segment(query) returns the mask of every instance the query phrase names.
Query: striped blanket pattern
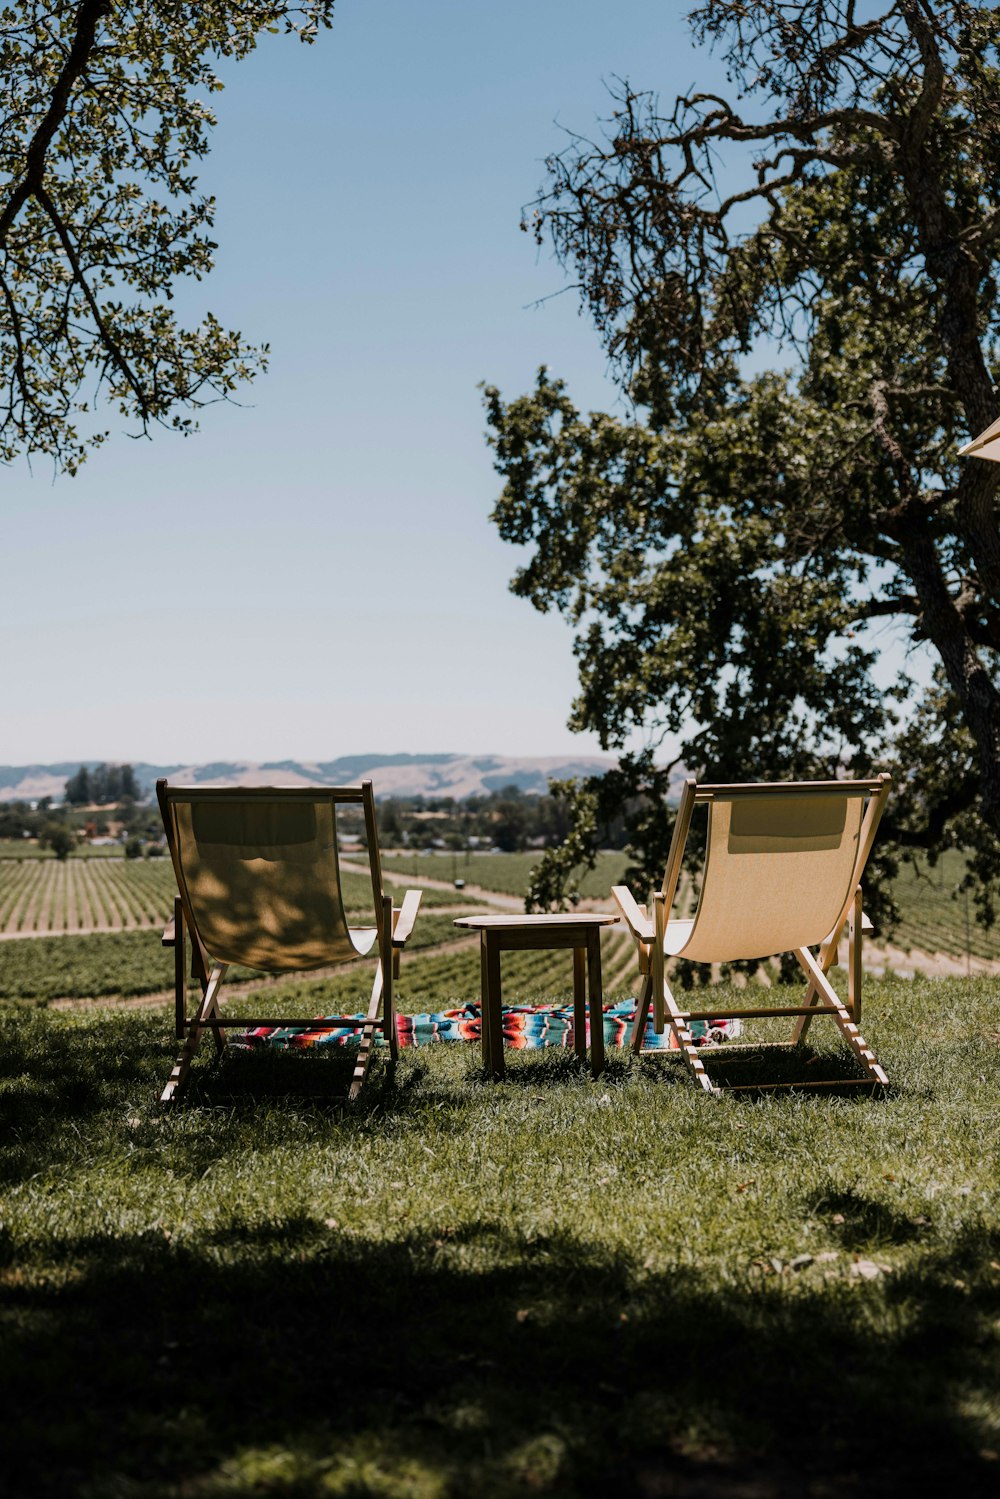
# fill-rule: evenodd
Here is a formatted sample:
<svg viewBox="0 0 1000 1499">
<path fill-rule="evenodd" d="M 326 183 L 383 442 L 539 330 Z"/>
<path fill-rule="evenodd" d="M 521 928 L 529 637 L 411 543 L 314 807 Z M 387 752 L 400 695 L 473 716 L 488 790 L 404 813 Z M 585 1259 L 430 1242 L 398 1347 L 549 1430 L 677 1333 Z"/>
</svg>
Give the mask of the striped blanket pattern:
<svg viewBox="0 0 1000 1499">
<path fill-rule="evenodd" d="M 540 1005 L 503 1007 L 503 1045 L 516 1049 L 574 1046 L 574 1018 L 572 1005 L 562 1006 Z M 433 1013 L 397 1016 L 400 1047 L 416 1047 L 448 1041 L 481 1041 L 481 1005 L 472 1001 L 460 1007 Z M 290 1048 L 309 1048 L 358 1044 L 360 1031 L 352 1027 L 325 1028 L 319 1016 L 312 1029 L 253 1028 L 232 1037 L 234 1044 L 252 1047 L 267 1045 Z M 627 1046 L 635 1011 L 635 1001 L 627 999 L 604 1009 L 604 1040 L 607 1048 Z M 739 1032 L 739 1020 L 719 1020 L 714 1022 L 694 1021 L 689 1024 L 697 1045 L 731 1039 Z M 647 1022 L 643 1045 L 648 1050 L 676 1050 L 676 1042 L 668 1026 L 660 1036 L 654 1031 L 651 1017 Z M 360 1028 L 365 1016 L 356 1016 Z"/>
</svg>

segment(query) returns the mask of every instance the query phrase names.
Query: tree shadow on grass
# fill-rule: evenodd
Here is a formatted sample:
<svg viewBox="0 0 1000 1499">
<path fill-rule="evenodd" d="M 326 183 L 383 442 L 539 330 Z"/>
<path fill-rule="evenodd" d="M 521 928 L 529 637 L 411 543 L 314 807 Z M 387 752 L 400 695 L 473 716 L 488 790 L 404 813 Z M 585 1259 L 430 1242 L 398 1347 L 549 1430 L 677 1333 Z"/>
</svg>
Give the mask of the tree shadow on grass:
<svg viewBox="0 0 1000 1499">
<path fill-rule="evenodd" d="M 217 1058 L 212 1040 L 206 1039 L 200 1064 L 193 1069 L 188 1086 L 177 1101 L 176 1108 L 194 1108 L 219 1106 L 232 1107 L 267 1100 L 296 1100 L 340 1110 L 346 1107 L 357 1058 L 357 1047 L 340 1045 L 311 1048 L 279 1048 L 266 1045 L 247 1047 L 231 1045 Z M 352 1106 L 364 1112 L 376 1102 L 383 1107 L 395 1086 L 396 1068 L 386 1048 L 377 1049 L 361 1094 Z"/>
<path fill-rule="evenodd" d="M 123 1105 L 123 1095 L 140 1107 L 154 1104 L 166 1081 L 178 1047 L 169 1022 L 148 1013 L 124 1011 L 66 1025 L 53 1025 L 43 1012 L 6 1021 L 0 1030 L 0 1134 L 8 1148 L 0 1165 L 0 1180 L 15 1181 L 22 1175 L 16 1140 L 25 1141 L 24 1161 L 34 1163 L 47 1142 L 56 1144 L 71 1121 L 76 1126 Z M 185 1092 L 174 1108 L 254 1108 L 262 1102 L 287 1100 L 342 1112 L 349 1108 L 358 1115 L 391 1106 L 399 1091 L 388 1053 L 378 1052 L 359 1100 L 349 1103 L 347 1098 L 356 1059 L 356 1047 L 282 1052 L 266 1047 L 216 1059 L 211 1036 L 204 1040 Z"/>
<path fill-rule="evenodd" d="M 0 1026 L 0 1135 L 5 1147 L 0 1163 L 0 1180 L 13 1183 L 27 1171 L 37 1170 L 37 1160 L 48 1146 L 56 1146 L 67 1130 L 120 1105 L 124 1091 L 137 1098 L 153 1097 L 158 1078 L 167 1074 L 164 1020 L 142 1013 L 122 1012 L 109 1022 L 105 1016 L 81 1023 L 54 1025 L 43 1010 L 29 1014 L 5 1015 Z"/>
<path fill-rule="evenodd" d="M 140 1011 L 123 1011 L 57 1026 L 41 1011 L 6 1020 L 0 1029 L 0 1136 L 7 1146 L 0 1161 L 0 1181 L 11 1184 L 38 1171 L 40 1158 L 58 1146 L 68 1128 L 86 1127 L 89 1121 L 130 1103 L 143 1111 L 158 1098 L 178 1047 L 165 1017 Z M 219 1060 L 208 1036 L 175 1111 L 219 1110 L 251 1113 L 263 1103 L 324 1111 L 334 1118 L 406 1113 L 418 1104 L 412 1098 L 429 1065 L 418 1050 L 403 1052 L 408 1064 L 396 1070 L 383 1047 L 378 1049 L 359 1099 L 347 1100 L 356 1058 L 356 1048 L 336 1046 L 310 1049 L 228 1048 Z M 563 1047 L 523 1053 L 508 1051 L 506 1085 L 524 1089 L 593 1086 L 588 1064 Z M 634 1058 L 628 1053 L 611 1052 L 596 1086 L 603 1089 L 623 1086 L 636 1073 L 663 1086 L 697 1088 L 676 1052 Z M 751 1091 L 732 1094 L 743 1102 L 758 1098 L 752 1083 L 773 1080 L 777 1066 L 793 1087 L 808 1090 L 813 1054 L 806 1050 L 791 1057 L 771 1050 L 737 1056 L 734 1048 L 729 1075 L 751 1084 Z M 460 1049 L 468 1053 L 461 1081 L 464 1086 L 496 1087 L 479 1063 L 478 1049 L 442 1042 L 436 1049 Z M 821 1054 L 824 1077 L 830 1065 L 851 1069 L 852 1057 Z M 865 1090 L 847 1087 L 844 1096 L 865 1098 Z"/>
<path fill-rule="evenodd" d="M 925 1222 L 916 1222 L 908 1215 L 892 1208 L 889 1204 L 855 1191 L 834 1190 L 825 1193 L 809 1205 L 809 1214 L 824 1220 L 832 1236 L 840 1241 L 846 1250 L 871 1253 L 888 1246 L 902 1246 L 920 1239 Z"/>
<path fill-rule="evenodd" d="M 0 1380 L 6 1423 L 5 1479 L 12 1494 L 100 1499 L 241 1495 L 446 1496 L 540 1494 L 575 1496 L 857 1496 L 932 1487 L 968 1495 L 995 1493 L 997 1465 L 982 1455 L 967 1394 L 989 1389 L 996 1352 L 987 1332 L 1000 1310 L 1000 1286 L 986 1282 L 974 1302 L 954 1289 L 956 1272 L 969 1277 L 998 1244 L 969 1243 L 894 1286 L 845 1286 L 840 1296 L 802 1277 L 729 1285 L 696 1270 L 655 1274 L 573 1237 L 519 1237 L 488 1221 L 444 1236 L 350 1237 L 303 1216 L 260 1228 L 238 1225 L 186 1245 L 152 1231 L 129 1238 L 71 1240 L 30 1250 L 54 1268 L 29 1280 L 8 1262 L 1 1283 L 6 1349 Z"/>
<path fill-rule="evenodd" d="M 924 1253 L 905 1274 L 872 1282 L 814 1265 L 796 1274 L 711 1273 L 684 1265 L 660 1274 L 578 1237 L 516 1234 L 507 1221 L 416 1234 L 400 1218 L 353 1236 L 311 1216 L 272 1218 L 178 1239 L 159 1230 L 25 1243 L 19 1259 L 0 1229 L 0 1396 L 5 1414 L 4 1482 L 16 1499 L 182 1499 L 258 1494 L 386 1499 L 499 1499 L 528 1492 L 558 1496 L 806 1496 L 823 1499 L 937 1485 L 947 1492 L 994 1494 L 997 1466 L 984 1456 L 995 1389 L 1000 1282 L 988 1268 L 1000 1245 L 985 1229 L 944 1257 Z M 30 1139 L 34 1155 L 11 1149 L 10 1179 L 34 1169 L 75 1120 L 88 1152 L 103 1126 L 86 1115 L 121 1115 L 130 1096 L 155 1097 L 175 1045 L 162 1018 L 133 1014 L 64 1027 L 16 1028 L 0 1064 L 2 1126 Z M 172 1148 L 173 1173 L 200 1175 L 224 1149 L 245 1149 L 244 1124 L 260 1104 L 262 1083 L 239 1065 L 252 1057 L 197 1068 L 192 1113 Z M 320 1098 L 319 1111 L 377 1133 L 377 1116 L 426 1107 L 417 1095 L 431 1060 L 416 1053 L 394 1081 L 380 1063 L 356 1105 Z M 837 1219 L 846 1249 L 913 1242 L 917 1223 L 843 1190 L 814 1208 Z M 306 1067 L 330 1068 L 329 1085 L 342 1087 L 353 1053 L 272 1055 L 274 1097 L 301 1096 Z M 556 1051 L 511 1060 L 509 1081 L 550 1089 L 587 1076 L 571 1053 Z M 192 1129 L 201 1110 L 230 1110 L 232 1137 Z M 697 1092 L 678 1060 L 650 1057 L 639 1064 Z M 129 1136 L 139 1151 L 161 1117 L 152 1109 Z M 605 1082 L 625 1081 L 634 1063 L 616 1057 Z"/>
</svg>

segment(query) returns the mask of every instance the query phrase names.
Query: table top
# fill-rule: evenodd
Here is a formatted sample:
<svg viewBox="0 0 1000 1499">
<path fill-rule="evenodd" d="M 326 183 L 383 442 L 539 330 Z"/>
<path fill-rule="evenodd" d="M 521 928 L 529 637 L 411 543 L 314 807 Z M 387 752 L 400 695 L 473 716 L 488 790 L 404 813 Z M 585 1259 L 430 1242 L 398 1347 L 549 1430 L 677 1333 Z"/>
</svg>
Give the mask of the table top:
<svg viewBox="0 0 1000 1499">
<path fill-rule="evenodd" d="M 453 924 L 473 929 L 531 929 L 542 930 L 570 926 L 601 926 L 618 923 L 619 918 L 616 913 L 588 912 L 571 913 L 546 913 L 515 915 L 480 914 L 456 918 Z"/>
</svg>

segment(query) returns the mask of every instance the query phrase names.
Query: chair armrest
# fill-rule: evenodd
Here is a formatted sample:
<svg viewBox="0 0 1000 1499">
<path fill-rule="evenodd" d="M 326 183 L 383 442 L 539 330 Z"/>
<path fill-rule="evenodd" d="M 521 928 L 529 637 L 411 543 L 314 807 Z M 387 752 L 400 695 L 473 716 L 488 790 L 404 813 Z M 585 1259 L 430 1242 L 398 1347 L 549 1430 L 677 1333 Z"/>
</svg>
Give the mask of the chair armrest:
<svg viewBox="0 0 1000 1499">
<path fill-rule="evenodd" d="M 614 886 L 612 890 L 612 894 L 633 936 L 643 942 L 652 942 L 655 937 L 655 930 L 652 920 L 641 912 L 629 888 L 625 886 Z"/>
<path fill-rule="evenodd" d="M 394 925 L 392 940 L 393 948 L 402 948 L 410 935 L 416 918 L 422 895 L 422 890 L 408 890 L 405 895 Z"/>
<path fill-rule="evenodd" d="M 176 941 L 175 922 L 173 917 L 166 926 L 162 934 L 161 943 L 162 947 L 172 947 L 176 945 Z"/>
</svg>

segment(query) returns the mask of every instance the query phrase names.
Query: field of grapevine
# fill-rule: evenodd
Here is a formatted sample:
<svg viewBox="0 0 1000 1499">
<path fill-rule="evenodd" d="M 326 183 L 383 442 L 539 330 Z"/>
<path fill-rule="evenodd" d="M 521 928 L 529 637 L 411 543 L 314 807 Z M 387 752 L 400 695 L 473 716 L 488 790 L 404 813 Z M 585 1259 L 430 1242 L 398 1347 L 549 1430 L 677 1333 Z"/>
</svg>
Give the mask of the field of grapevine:
<svg viewBox="0 0 1000 1499">
<path fill-rule="evenodd" d="M 169 859 L 129 860 L 118 858 L 76 858 L 61 862 L 52 857 L 19 860 L 0 857 L 0 939 L 159 929 L 169 916 L 176 891 Z M 951 851 L 932 869 L 918 874 L 911 865 L 904 866 L 893 888 L 902 919 L 888 940 L 901 950 L 994 962 L 1000 960 L 1000 930 L 984 931 L 976 922 L 972 896 L 954 895 L 965 867 L 960 853 Z M 483 898 L 452 888 L 452 867 L 467 884 L 514 898 L 523 894 L 537 854 L 442 855 L 388 853 L 383 861 L 397 898 L 404 884 L 430 877 L 442 885 L 423 889 L 423 917 L 414 935 L 414 950 L 457 938 L 448 918 L 430 916 L 435 909 L 482 906 Z M 603 853 L 596 868 L 578 883 L 584 898 L 608 897 L 611 885 L 621 879 L 627 858 L 621 853 Z M 370 887 L 366 876 L 345 868 L 342 875 L 348 910 L 360 919 L 370 911 Z"/>
<path fill-rule="evenodd" d="M 168 992 L 173 985 L 173 954 L 161 947 L 157 931 L 147 929 L 72 936 L 43 936 L 31 941 L 0 942 L 0 999 L 40 1002 L 69 997 L 136 996 Z M 455 930 L 452 915 L 432 908 L 419 917 L 402 963 L 396 1001 L 403 1012 L 415 1013 L 457 1006 L 479 998 L 479 949 L 476 937 Z M 363 962 L 327 976 L 276 984 L 274 1002 L 287 1014 L 304 1004 L 306 1013 L 350 1011 L 366 1006 L 371 978 L 371 964 Z M 550 1001 L 554 996 L 569 1000 L 573 975 L 569 952 L 505 953 L 503 960 L 504 997 L 511 1003 Z M 603 933 L 603 973 L 607 1000 L 632 992 L 636 971 L 632 944 L 622 929 L 614 928 Z M 229 987 L 260 976 L 234 966 L 229 973 Z M 234 996 L 226 1005 L 238 1006 L 242 1001 Z"/>
<path fill-rule="evenodd" d="M 975 920 L 976 910 L 972 893 L 957 892 L 965 869 L 964 861 L 959 851 L 949 850 L 942 857 L 935 868 L 918 873 L 911 865 L 904 865 L 894 885 L 894 893 L 902 917 L 891 940 L 904 949 L 916 948 L 929 952 L 943 952 L 959 958 L 968 953 L 973 957 L 989 961 L 1000 959 L 1000 927 L 986 932 Z"/>
<path fill-rule="evenodd" d="M 168 859 L 126 860 L 120 856 L 116 859 L 71 859 L 61 862 L 52 857 L 22 861 L 0 858 L 0 936 L 35 936 L 107 931 L 125 931 L 161 926 L 169 919 L 176 891 L 172 867 Z M 350 913 L 371 911 L 371 883 L 362 875 L 346 871 L 342 875 L 345 899 Z M 460 892 L 426 891 L 423 903 L 428 906 L 463 903 Z"/>
<path fill-rule="evenodd" d="M 167 861 L 103 861 L 88 868 L 49 861 L 22 867 L 0 862 L 0 918 L 8 930 L 37 937 L 32 941 L 0 941 L 0 998 L 42 1003 L 59 997 L 115 995 L 134 996 L 166 992 L 172 985 L 172 955 L 161 948 L 158 931 L 173 898 L 172 872 Z M 461 893 L 445 889 L 428 889 L 404 961 L 397 999 L 402 1011 L 412 1013 L 455 1007 L 476 999 L 479 992 L 479 943 L 453 926 L 454 911 L 463 904 Z M 965 956 L 964 900 L 950 899 L 961 868 L 957 855 L 928 881 L 909 871 L 901 877 L 898 894 L 905 916 L 893 939 L 898 945 Z M 371 976 L 363 963 L 331 975 L 280 985 L 274 997 L 282 1012 L 329 1013 L 363 1008 Z M 503 955 L 504 998 L 513 1003 L 570 999 L 571 967 L 567 953 L 541 951 Z M 606 929 L 602 939 L 605 997 L 608 1002 L 634 993 L 638 975 L 631 943 L 623 928 Z M 995 961 L 1000 955 L 998 938 L 970 923 L 971 954 Z M 366 883 L 364 877 L 344 872 L 348 904 L 360 915 L 365 905 Z M 67 914 L 82 925 L 61 928 L 75 935 L 59 936 L 56 921 Z M 247 970 L 233 969 L 229 978 L 234 984 L 256 977 Z M 105 926 L 85 936 L 95 909 Z M 236 992 L 228 1003 L 237 1007 L 243 1002 Z M 12 868 L 21 870 L 19 880 L 10 880 Z"/>
<path fill-rule="evenodd" d="M 966 955 L 989 962 L 1000 961 L 1000 926 L 988 932 L 976 923 L 973 897 L 955 893 L 964 872 L 964 859 L 959 851 L 947 851 L 933 870 L 917 873 L 911 864 L 904 865 L 892 889 L 902 917 L 890 940 L 905 951 L 916 949 L 930 954 L 943 953 L 958 959 Z M 451 878 L 453 865 L 467 884 L 511 895 L 523 895 L 538 853 L 460 855 L 413 853 L 409 852 L 385 855 L 386 869 L 420 877 Z M 623 853 L 602 852 L 595 870 L 581 877 L 576 888 L 584 898 L 608 897 L 612 885 L 620 881 L 628 859 Z"/>
<path fill-rule="evenodd" d="M 162 925 L 171 911 L 174 891 L 172 869 L 168 860 L 129 860 L 119 859 L 71 859 L 61 862 L 53 858 L 26 861 L 0 860 L 0 934 L 32 935 L 96 931 L 117 931 Z"/>
</svg>

